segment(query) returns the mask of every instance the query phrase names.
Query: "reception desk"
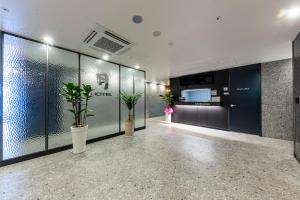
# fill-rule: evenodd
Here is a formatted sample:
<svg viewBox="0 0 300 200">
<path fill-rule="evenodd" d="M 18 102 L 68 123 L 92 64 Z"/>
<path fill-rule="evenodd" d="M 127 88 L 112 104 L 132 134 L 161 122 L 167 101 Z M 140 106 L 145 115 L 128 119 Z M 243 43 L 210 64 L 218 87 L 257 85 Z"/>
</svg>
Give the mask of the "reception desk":
<svg viewBox="0 0 300 200">
<path fill-rule="evenodd" d="M 260 135 L 262 134 L 261 123 L 261 65 L 259 64 L 252 65 L 217 71 L 176 77 L 170 79 L 170 88 L 174 96 L 174 107 L 173 122 L 226 130 L 246 133 Z"/>
<path fill-rule="evenodd" d="M 228 130 L 228 122 L 229 96 L 228 92 L 229 82 L 229 74 L 228 70 L 219 70 L 221 71 L 191 75 L 180 77 L 170 79 L 170 86 L 171 90 L 174 95 L 174 112 L 172 117 L 172 121 L 177 123 L 181 123 L 205 127 L 220 129 L 224 130 Z M 206 98 L 206 102 L 201 101 L 193 102 L 194 98 L 191 98 L 182 93 L 182 91 L 192 91 L 200 89 L 205 90 L 209 89 L 211 98 L 207 99 Z M 215 103 L 215 97 L 219 97 L 219 101 Z"/>
<path fill-rule="evenodd" d="M 200 103 L 183 103 L 179 102 L 174 104 L 174 111 L 172 119 L 172 122 L 178 123 L 182 123 L 187 124 L 212 128 L 220 129 L 224 130 L 228 130 L 228 110 L 227 108 L 220 105 L 220 103 L 216 102 L 204 103 L 198 102 Z"/>
</svg>

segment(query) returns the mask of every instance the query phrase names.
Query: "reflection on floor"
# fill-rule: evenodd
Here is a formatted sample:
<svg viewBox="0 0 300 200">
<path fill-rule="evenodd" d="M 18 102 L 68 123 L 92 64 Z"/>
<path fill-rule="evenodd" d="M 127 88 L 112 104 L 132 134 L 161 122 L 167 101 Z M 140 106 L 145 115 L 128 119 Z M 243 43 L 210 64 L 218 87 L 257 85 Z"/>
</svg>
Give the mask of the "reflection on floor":
<svg viewBox="0 0 300 200">
<path fill-rule="evenodd" d="M 146 130 L 138 131 L 133 138 L 121 136 L 88 145 L 88 151 L 81 155 L 72 155 L 69 150 L 24 162 L 0 168 L 0 200 L 10 199 L 14 200 L 21 199 L 81 199 L 128 199 L 132 200 L 153 199 L 170 199 L 174 200 L 181 199 L 266 199 L 300 199 L 300 165 L 292 156 L 292 143 L 290 142 L 248 135 L 176 124 L 166 124 L 156 119 L 148 121 Z"/>
</svg>

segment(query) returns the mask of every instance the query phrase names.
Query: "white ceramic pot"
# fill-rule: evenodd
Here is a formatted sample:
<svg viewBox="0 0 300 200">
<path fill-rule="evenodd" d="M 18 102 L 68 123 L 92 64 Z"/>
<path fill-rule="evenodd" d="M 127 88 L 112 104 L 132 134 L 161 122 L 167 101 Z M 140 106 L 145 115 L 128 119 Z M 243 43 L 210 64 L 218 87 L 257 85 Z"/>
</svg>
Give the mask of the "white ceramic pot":
<svg viewBox="0 0 300 200">
<path fill-rule="evenodd" d="M 171 116 L 173 115 L 165 113 L 165 122 L 167 123 L 171 123 Z"/>
<path fill-rule="evenodd" d="M 84 152 L 86 149 L 86 141 L 88 129 L 88 125 L 84 126 L 86 127 L 71 127 L 72 140 L 73 144 L 73 153 L 76 154 Z"/>
<path fill-rule="evenodd" d="M 134 132 L 134 120 L 126 120 L 125 125 L 125 135 L 128 136 L 133 136 Z"/>
</svg>

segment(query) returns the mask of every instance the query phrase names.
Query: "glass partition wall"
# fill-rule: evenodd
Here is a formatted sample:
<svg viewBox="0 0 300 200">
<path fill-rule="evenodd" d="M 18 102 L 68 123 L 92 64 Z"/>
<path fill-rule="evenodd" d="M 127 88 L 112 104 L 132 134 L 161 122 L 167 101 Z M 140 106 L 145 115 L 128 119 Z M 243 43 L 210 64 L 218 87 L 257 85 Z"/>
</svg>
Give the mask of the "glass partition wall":
<svg viewBox="0 0 300 200">
<path fill-rule="evenodd" d="M 60 88 L 67 82 L 91 84 L 94 89 L 93 94 L 94 98 L 90 101 L 91 108 L 95 116 L 88 119 L 89 130 L 88 135 L 88 141 L 94 141 L 122 134 L 124 130 L 124 123 L 128 115 L 127 109 L 120 103 L 119 96 L 120 91 L 125 91 L 129 93 L 138 92 L 143 92 L 143 97 L 134 108 L 135 118 L 135 128 L 140 129 L 145 128 L 145 72 L 103 60 L 59 47 L 53 46 L 49 46 L 40 42 L 0 31 L 1 41 L 0 45 L 1 59 L 0 104 L 2 104 L 0 112 L 1 116 L 0 131 L 0 165 L 12 163 L 69 148 L 71 148 L 71 140 L 70 127 L 73 122 L 73 116 L 66 110 L 70 107 L 59 93 Z"/>
<path fill-rule="evenodd" d="M 118 97 L 119 93 L 119 66 L 111 63 L 105 62 L 104 61 L 86 56 L 81 56 L 80 63 L 81 61 L 81 83 L 89 84 L 95 89 L 94 94 L 94 98 L 91 99 L 90 103 L 90 107 L 93 111 L 94 117 L 88 118 L 89 131 L 87 138 L 90 139 L 98 138 L 98 137 L 115 133 L 119 133 L 119 101 Z"/>
<path fill-rule="evenodd" d="M 3 85 L 2 124 L 2 142 L 3 148 L 2 155 L 4 160 L 29 154 L 45 150 L 45 121 L 46 117 L 45 108 L 45 86 L 46 64 L 46 46 L 35 42 L 29 41 L 5 34 L 3 41 L 3 66 L 2 70 L 3 76 Z"/>
</svg>

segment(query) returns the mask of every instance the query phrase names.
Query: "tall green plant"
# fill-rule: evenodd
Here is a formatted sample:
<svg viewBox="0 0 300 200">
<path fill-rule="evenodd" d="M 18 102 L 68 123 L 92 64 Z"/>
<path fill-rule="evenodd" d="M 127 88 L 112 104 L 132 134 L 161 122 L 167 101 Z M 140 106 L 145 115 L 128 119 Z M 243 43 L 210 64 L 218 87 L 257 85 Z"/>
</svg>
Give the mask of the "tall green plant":
<svg viewBox="0 0 300 200">
<path fill-rule="evenodd" d="M 171 107 L 173 103 L 174 97 L 174 96 L 171 92 L 167 92 L 163 95 L 160 95 L 160 96 L 165 103 L 167 107 Z"/>
<path fill-rule="evenodd" d="M 127 107 L 129 111 L 128 118 L 128 120 L 133 120 L 132 110 L 135 105 L 137 104 L 138 100 L 142 97 L 142 93 L 138 92 L 139 93 L 130 94 L 123 91 L 124 92 L 120 92 L 120 97 L 121 103 Z"/>
<path fill-rule="evenodd" d="M 67 109 L 72 113 L 73 113 L 75 121 L 73 125 L 77 127 L 83 127 L 86 125 L 86 121 L 87 117 L 94 116 L 94 115 L 90 113 L 93 110 L 88 109 L 88 103 L 89 101 L 92 97 L 92 93 L 93 89 L 92 89 L 91 85 L 86 85 L 82 84 L 82 88 L 81 89 L 80 85 L 76 85 L 73 83 L 64 83 L 64 87 L 61 89 L 60 94 L 65 97 L 66 100 L 72 105 L 72 109 Z"/>
</svg>

